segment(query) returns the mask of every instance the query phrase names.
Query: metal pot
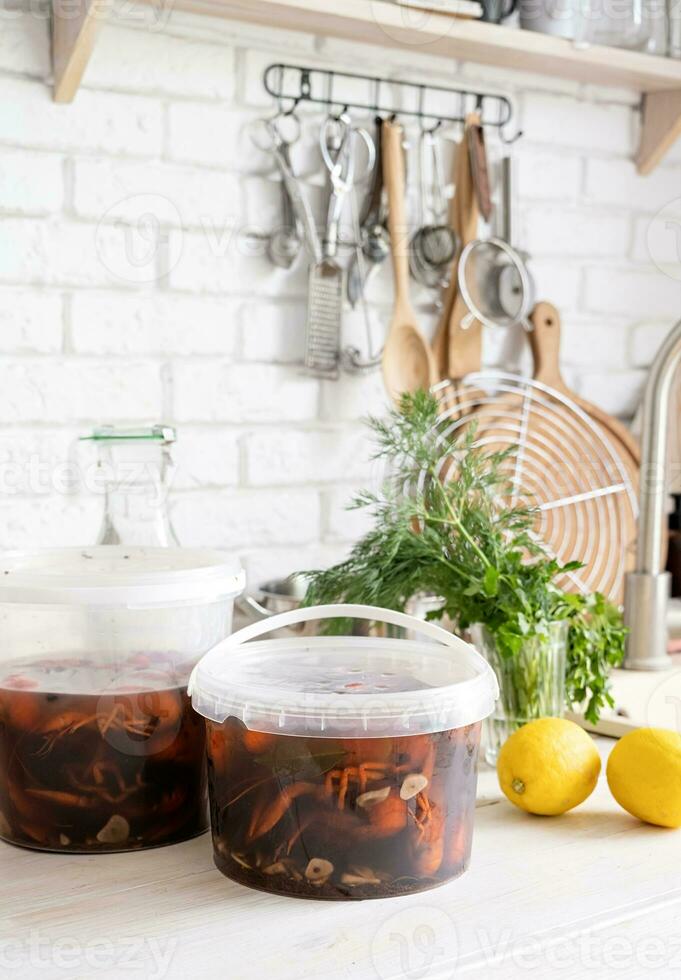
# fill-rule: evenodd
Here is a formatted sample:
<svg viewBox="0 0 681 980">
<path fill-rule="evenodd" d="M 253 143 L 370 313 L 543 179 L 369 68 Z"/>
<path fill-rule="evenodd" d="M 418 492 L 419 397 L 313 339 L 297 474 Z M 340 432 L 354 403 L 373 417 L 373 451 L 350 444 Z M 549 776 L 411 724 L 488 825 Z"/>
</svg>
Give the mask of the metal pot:
<svg viewBox="0 0 681 980">
<path fill-rule="evenodd" d="M 239 610 L 250 619 L 257 621 L 266 619 L 273 615 L 297 609 L 300 607 L 307 589 L 307 578 L 303 575 L 294 574 L 285 579 L 268 581 L 251 594 L 244 595 L 237 600 Z"/>
<path fill-rule="evenodd" d="M 243 595 L 236 600 L 237 606 L 242 614 L 252 621 L 261 621 L 279 613 L 298 609 L 301 605 L 307 589 L 308 580 L 306 576 L 294 574 L 285 579 L 268 581 L 251 594 Z M 425 593 L 417 593 L 406 604 L 405 611 L 410 615 L 425 621 L 428 613 L 440 609 L 444 601 L 441 597 Z M 367 624 L 359 623 L 352 632 L 356 635 L 363 635 L 368 632 Z M 453 632 L 451 621 L 447 617 L 443 617 L 439 624 Z M 304 624 L 301 630 L 306 628 L 313 636 L 315 624 Z"/>
</svg>

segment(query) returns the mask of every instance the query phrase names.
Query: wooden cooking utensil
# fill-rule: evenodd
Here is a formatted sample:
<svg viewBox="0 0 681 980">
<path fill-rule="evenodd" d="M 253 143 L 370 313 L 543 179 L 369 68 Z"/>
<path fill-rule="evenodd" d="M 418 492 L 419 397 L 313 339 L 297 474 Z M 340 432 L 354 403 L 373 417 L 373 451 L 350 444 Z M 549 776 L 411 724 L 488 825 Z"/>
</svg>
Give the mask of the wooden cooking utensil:
<svg viewBox="0 0 681 980">
<path fill-rule="evenodd" d="M 562 377 L 559 362 L 560 357 L 561 325 L 560 316 L 556 308 L 548 302 L 542 301 L 535 305 L 531 318 L 533 329 L 529 335 L 534 361 L 534 379 L 547 385 L 567 396 L 604 428 L 612 441 L 614 448 L 622 458 L 629 471 L 638 478 L 638 469 L 640 465 L 640 447 L 636 438 L 624 424 L 597 406 L 584 399 L 569 388 Z"/>
<path fill-rule="evenodd" d="M 470 157 L 473 182 L 478 208 L 485 221 L 490 221 L 492 206 L 488 163 L 484 130 L 479 120 L 468 128 L 467 139 Z"/>
<path fill-rule="evenodd" d="M 569 398 L 580 408 L 601 428 L 616 454 L 621 461 L 635 493 L 638 494 L 640 471 L 640 448 L 637 440 L 624 424 L 603 410 L 572 391 L 564 381 L 560 368 L 561 321 L 557 309 L 548 302 L 543 301 L 536 304 L 531 317 L 533 330 L 528 334 L 534 361 L 534 379 L 548 386 Z M 635 562 L 635 547 L 637 532 L 636 517 L 628 507 L 621 510 L 622 524 L 622 533 L 627 550 L 624 570 L 632 570 Z M 621 588 L 612 590 L 611 597 L 616 601 L 622 601 Z"/>
<path fill-rule="evenodd" d="M 402 146 L 403 130 L 399 123 L 386 121 L 383 125 L 382 137 L 384 180 L 387 191 L 389 208 L 388 223 L 390 234 L 393 265 L 395 298 L 392 319 L 383 352 L 382 366 L 385 386 L 396 403 L 403 393 L 429 388 L 437 379 L 437 372 L 432 350 L 419 328 L 409 295 L 409 269 L 408 264 L 409 234 L 406 217 L 405 192 L 405 170 Z"/>
<path fill-rule="evenodd" d="M 468 243 L 476 238 L 479 218 L 468 141 L 468 131 L 480 123 L 479 113 L 470 113 L 466 119 L 466 128 L 455 157 L 455 195 L 452 203 L 451 220 L 460 242 L 460 250 L 454 262 L 449 285 L 445 295 L 442 314 L 437 328 L 433 345 L 440 377 L 458 380 L 480 368 L 482 353 L 482 333 L 480 323 L 476 321 L 467 329 L 461 328 L 461 322 L 469 311 L 458 291 L 457 270 L 460 252 Z"/>
</svg>

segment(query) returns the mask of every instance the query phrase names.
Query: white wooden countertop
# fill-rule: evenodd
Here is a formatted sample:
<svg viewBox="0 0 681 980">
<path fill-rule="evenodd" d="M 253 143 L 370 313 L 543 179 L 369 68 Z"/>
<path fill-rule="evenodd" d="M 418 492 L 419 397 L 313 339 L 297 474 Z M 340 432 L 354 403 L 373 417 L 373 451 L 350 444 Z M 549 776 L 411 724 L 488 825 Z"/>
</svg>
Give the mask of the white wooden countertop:
<svg viewBox="0 0 681 980">
<path fill-rule="evenodd" d="M 604 775 L 590 800 L 563 818 L 537 818 L 523 814 L 500 797 L 493 771 L 481 772 L 481 796 L 476 818 L 473 857 L 469 871 L 453 883 L 416 896 L 378 901 L 325 903 L 271 897 L 233 884 L 214 869 L 209 835 L 180 845 L 146 852 L 105 856 L 65 856 L 26 851 L 0 843 L 0 978 L 6 980 L 103 978 L 257 980 L 450 980 L 454 978 L 554 978 L 678 978 L 681 974 L 681 833 L 643 825 L 620 810 L 609 794 Z M 599 738 L 604 757 L 614 743 Z"/>
</svg>

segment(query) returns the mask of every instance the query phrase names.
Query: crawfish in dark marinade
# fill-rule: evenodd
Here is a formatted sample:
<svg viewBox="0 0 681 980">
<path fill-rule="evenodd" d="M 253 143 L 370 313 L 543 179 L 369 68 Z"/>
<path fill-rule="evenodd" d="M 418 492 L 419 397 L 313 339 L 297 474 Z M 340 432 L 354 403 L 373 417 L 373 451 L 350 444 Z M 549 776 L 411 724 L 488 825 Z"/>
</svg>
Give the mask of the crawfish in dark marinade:
<svg viewBox="0 0 681 980">
<path fill-rule="evenodd" d="M 189 838 L 207 829 L 207 790 L 205 772 L 205 725 L 192 710 L 185 686 L 176 679 L 187 672 L 178 672 L 162 655 L 132 654 L 125 662 L 107 663 L 105 659 L 57 658 L 7 665 L 10 671 L 0 678 L 0 836 L 13 843 L 41 849 L 91 852 L 125 850 L 165 844 Z"/>
<path fill-rule="evenodd" d="M 208 749 L 215 862 L 225 874 L 253 887 L 311 898 L 378 898 L 423 890 L 461 874 L 468 864 L 471 844 L 480 724 L 440 733 L 389 738 L 338 739 L 275 735 L 250 731 L 232 717 L 221 725 L 208 721 Z"/>
</svg>

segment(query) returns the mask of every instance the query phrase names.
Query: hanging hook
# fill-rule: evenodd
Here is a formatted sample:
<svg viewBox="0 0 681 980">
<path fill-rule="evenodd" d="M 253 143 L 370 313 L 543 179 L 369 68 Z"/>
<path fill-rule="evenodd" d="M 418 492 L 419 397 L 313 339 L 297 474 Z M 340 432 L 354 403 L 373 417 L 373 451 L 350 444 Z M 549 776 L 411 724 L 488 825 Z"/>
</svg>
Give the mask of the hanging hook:
<svg viewBox="0 0 681 980">
<path fill-rule="evenodd" d="M 497 125 L 501 142 L 506 145 L 511 145 L 523 136 L 523 130 L 517 127 L 515 132 L 512 136 L 508 136 L 505 131 L 506 126 L 509 125 L 514 115 L 514 107 L 510 100 L 502 96 L 499 101 L 499 119 Z M 504 109 L 506 110 L 503 116 Z"/>
<path fill-rule="evenodd" d="M 300 101 L 300 96 L 296 97 L 291 97 L 291 106 L 287 109 L 285 108 L 283 92 L 284 90 L 284 73 L 285 69 L 282 64 L 279 68 L 279 93 L 277 97 L 278 113 L 278 117 L 288 118 L 295 115 L 297 107 Z"/>
<path fill-rule="evenodd" d="M 300 103 L 305 100 L 303 96 L 300 95 L 296 97 L 290 97 L 292 103 L 289 109 L 285 110 L 280 109 L 280 115 L 286 118 L 293 116 L 296 117 L 296 111 Z M 283 102 L 283 96 L 282 99 Z"/>
<path fill-rule="evenodd" d="M 285 107 L 283 91 L 284 91 L 284 74 L 286 70 L 286 66 L 282 64 L 274 64 L 268 66 L 265 70 L 263 78 L 264 87 L 267 93 L 275 100 L 276 106 L 276 111 L 273 119 L 284 117 L 287 113 Z M 270 80 L 272 75 L 276 75 L 278 79 L 278 84 L 272 84 Z M 294 104 L 293 109 L 295 109 L 295 99 Z"/>
<path fill-rule="evenodd" d="M 518 141 L 524 134 L 524 131 L 521 129 L 517 129 L 513 135 L 509 136 L 504 132 L 503 126 L 499 128 L 499 135 L 501 142 L 507 145 L 511 145 Z"/>
<path fill-rule="evenodd" d="M 310 97 L 310 86 L 309 73 L 306 69 L 301 69 L 299 89 L 299 94 L 296 96 L 285 96 L 283 93 L 283 71 L 286 66 L 279 66 L 281 70 L 280 76 L 279 101 L 279 109 L 280 115 L 286 118 L 293 116 L 296 117 L 296 111 L 299 105 Z M 290 97 L 291 105 L 286 111 L 283 107 L 283 99 Z"/>
<path fill-rule="evenodd" d="M 437 118 L 433 126 L 427 127 L 422 125 L 422 131 L 426 134 L 431 136 L 435 134 L 439 130 L 443 124 L 441 119 Z M 433 117 L 427 117 L 430 118 L 435 118 Z"/>
<path fill-rule="evenodd" d="M 334 92 L 335 72 L 329 70 L 326 74 L 326 89 L 324 103 L 326 105 L 329 118 L 333 119 L 337 122 L 341 120 L 344 115 L 348 112 L 349 104 L 337 103 L 341 107 L 338 111 L 334 112 Z"/>
<path fill-rule="evenodd" d="M 442 126 L 442 120 L 430 114 L 425 111 L 425 98 L 427 87 L 424 85 L 420 85 L 419 90 L 418 115 L 420 131 L 424 134 L 428 135 L 432 135 Z M 434 118 L 436 120 L 433 126 L 427 126 L 424 120 Z"/>
<path fill-rule="evenodd" d="M 509 144 L 516 141 L 522 134 L 520 130 L 508 136 L 507 131 L 515 114 L 511 101 L 504 95 L 404 81 L 346 72 L 281 64 L 267 66 L 264 73 L 264 88 L 276 101 L 278 117 L 294 116 L 299 105 L 304 102 L 325 106 L 330 117 L 337 120 L 352 110 L 370 111 L 388 118 L 399 116 L 417 118 L 422 132 L 432 134 L 445 124 L 465 124 L 466 117 L 472 111 L 480 112 L 482 125 L 497 129 L 503 142 Z M 366 101 L 335 100 L 334 87 L 338 79 L 360 80 L 371 85 L 371 97 Z M 457 99 L 455 112 L 451 115 L 430 113 L 426 106 L 431 92 L 441 93 Z M 417 106 L 412 108 L 398 108 L 388 96 L 382 104 L 385 87 L 390 84 L 398 86 L 398 91 L 418 94 Z M 316 88 L 312 84 L 313 79 L 320 82 Z M 298 78 L 298 92 L 294 85 Z"/>
</svg>

